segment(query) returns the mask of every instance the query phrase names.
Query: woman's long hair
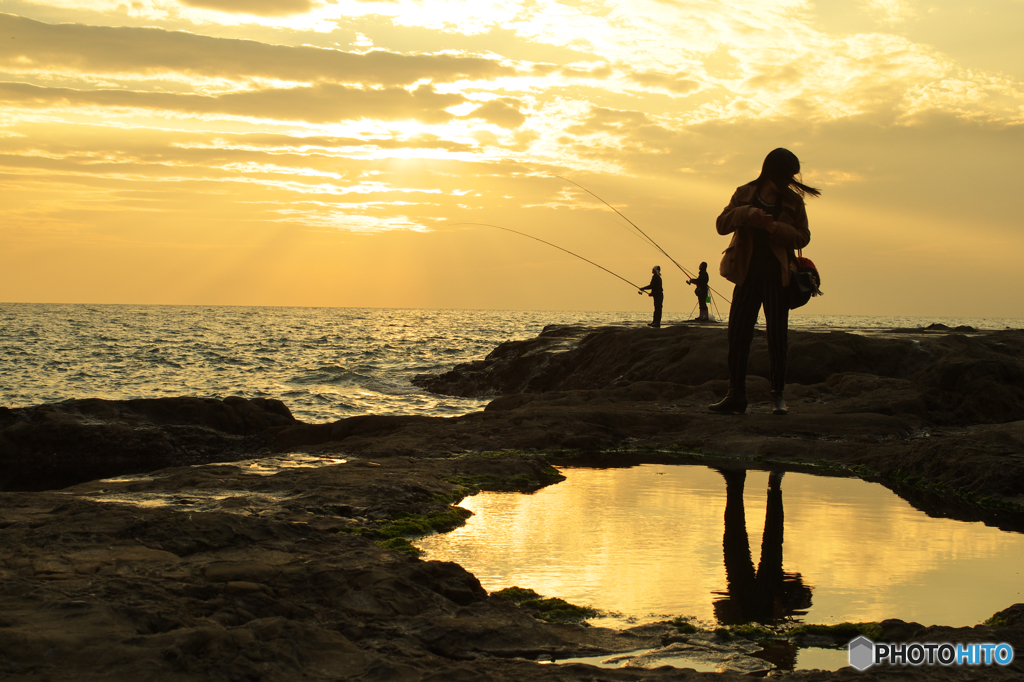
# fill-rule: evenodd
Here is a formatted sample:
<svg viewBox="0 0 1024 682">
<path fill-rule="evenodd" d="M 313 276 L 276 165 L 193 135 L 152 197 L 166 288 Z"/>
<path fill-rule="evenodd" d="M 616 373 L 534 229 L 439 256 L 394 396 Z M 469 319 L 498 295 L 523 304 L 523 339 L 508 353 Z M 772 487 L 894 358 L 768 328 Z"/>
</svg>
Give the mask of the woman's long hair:
<svg viewBox="0 0 1024 682">
<path fill-rule="evenodd" d="M 781 193 L 787 189 L 802 197 L 809 195 L 816 197 L 820 196 L 820 190 L 806 185 L 796 179 L 800 172 L 800 163 L 795 154 L 785 148 L 777 148 L 770 152 L 765 158 L 760 176 L 754 182 L 759 189 L 768 180 L 772 181 Z"/>
</svg>

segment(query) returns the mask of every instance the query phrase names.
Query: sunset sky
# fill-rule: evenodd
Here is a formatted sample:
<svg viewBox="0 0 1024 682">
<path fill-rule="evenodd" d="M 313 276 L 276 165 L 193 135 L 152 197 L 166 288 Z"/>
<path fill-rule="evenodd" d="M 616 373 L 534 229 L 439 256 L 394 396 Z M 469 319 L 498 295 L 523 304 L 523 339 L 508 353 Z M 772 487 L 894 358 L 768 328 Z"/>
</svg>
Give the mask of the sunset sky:
<svg viewBox="0 0 1024 682">
<path fill-rule="evenodd" d="M 807 202 L 812 240 L 805 254 L 820 266 L 826 295 L 805 307 L 807 314 L 1024 317 L 1024 209 L 1020 203 L 1024 158 L 1024 0 L 827 0 L 579 0 L 0 0 L 0 239 L 0 301 L 648 311 L 651 302 L 622 281 L 555 248 L 475 222 L 521 231 L 570 250 L 637 284 L 646 284 L 655 263 L 665 270 L 666 311 L 687 314 L 696 300 L 682 273 L 596 198 L 557 176 L 576 182 L 617 208 L 689 271 L 706 259 L 714 287 L 728 298 L 732 287 L 716 276 L 726 239 L 713 226 L 735 187 L 756 177 L 766 152 L 781 145 L 801 157 L 804 182 L 823 191 Z"/>
</svg>

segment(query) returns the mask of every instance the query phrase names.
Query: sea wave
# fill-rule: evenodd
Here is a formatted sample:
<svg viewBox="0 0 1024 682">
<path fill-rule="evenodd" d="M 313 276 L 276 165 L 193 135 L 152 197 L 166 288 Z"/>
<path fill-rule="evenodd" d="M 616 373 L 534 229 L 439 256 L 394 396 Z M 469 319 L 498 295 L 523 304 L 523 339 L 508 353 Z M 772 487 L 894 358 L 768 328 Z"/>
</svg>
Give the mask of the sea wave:
<svg viewBox="0 0 1024 682">
<path fill-rule="evenodd" d="M 111 399 L 188 395 L 218 397 L 232 396 L 281 398 L 298 418 L 308 422 L 327 422 L 359 414 L 415 414 L 451 416 L 481 409 L 487 401 L 427 394 L 409 383 L 417 373 L 443 373 L 458 364 L 482 358 L 504 341 L 532 338 L 550 324 L 645 324 L 650 313 L 594 312 L 170 306 L 5 304 L 0 304 L 0 406 L 19 407 L 77 398 L 101 397 Z M 1024 320 L 827 316 L 793 315 L 792 327 L 838 330 L 925 327 L 932 323 L 988 329 L 1024 328 Z M 667 323 L 683 321 L 686 317 L 666 315 Z"/>
</svg>

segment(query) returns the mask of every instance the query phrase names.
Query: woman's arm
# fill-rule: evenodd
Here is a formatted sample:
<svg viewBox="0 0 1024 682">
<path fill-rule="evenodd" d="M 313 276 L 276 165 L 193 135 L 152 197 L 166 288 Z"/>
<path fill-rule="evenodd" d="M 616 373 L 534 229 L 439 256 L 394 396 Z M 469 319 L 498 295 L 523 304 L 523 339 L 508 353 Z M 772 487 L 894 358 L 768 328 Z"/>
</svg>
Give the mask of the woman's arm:
<svg viewBox="0 0 1024 682">
<path fill-rule="evenodd" d="M 801 201 L 794 213 L 793 224 L 779 221 L 775 221 L 769 231 L 772 241 L 785 247 L 795 249 L 801 249 L 807 246 L 810 240 L 810 235 L 805 207 Z"/>
<path fill-rule="evenodd" d="M 740 227 L 749 223 L 759 214 L 759 210 L 743 201 L 739 198 L 744 188 L 740 187 L 733 195 L 728 206 L 722 212 L 716 222 L 717 231 L 721 235 L 730 234 Z"/>
</svg>

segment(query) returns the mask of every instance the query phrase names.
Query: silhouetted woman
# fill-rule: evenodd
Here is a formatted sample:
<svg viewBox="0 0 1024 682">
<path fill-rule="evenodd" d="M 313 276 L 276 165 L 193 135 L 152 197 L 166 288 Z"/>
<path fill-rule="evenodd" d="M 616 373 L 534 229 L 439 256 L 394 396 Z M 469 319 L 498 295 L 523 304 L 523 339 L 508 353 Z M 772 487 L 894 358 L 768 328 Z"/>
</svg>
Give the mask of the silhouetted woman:
<svg viewBox="0 0 1024 682">
<path fill-rule="evenodd" d="M 728 344 L 729 392 L 723 400 L 708 407 L 714 412 L 742 414 L 747 406 L 745 381 L 750 347 L 759 310 L 764 307 L 769 360 L 770 395 L 773 414 L 782 415 L 788 413 L 783 397 L 787 362 L 789 302 L 787 292 L 790 276 L 795 270 L 795 250 L 805 247 L 811 241 L 803 198 L 807 194 L 817 197 L 821 192 L 796 180 L 801 168 L 798 158 L 789 150 L 778 148 L 767 154 L 759 178 L 736 189 L 729 204 L 717 219 L 717 232 L 722 235 L 733 234 L 720 266 L 720 275 L 735 284 L 728 326 Z"/>
</svg>

